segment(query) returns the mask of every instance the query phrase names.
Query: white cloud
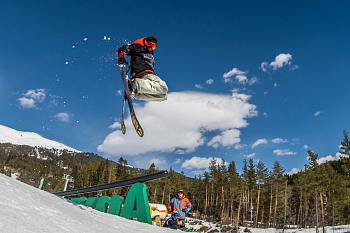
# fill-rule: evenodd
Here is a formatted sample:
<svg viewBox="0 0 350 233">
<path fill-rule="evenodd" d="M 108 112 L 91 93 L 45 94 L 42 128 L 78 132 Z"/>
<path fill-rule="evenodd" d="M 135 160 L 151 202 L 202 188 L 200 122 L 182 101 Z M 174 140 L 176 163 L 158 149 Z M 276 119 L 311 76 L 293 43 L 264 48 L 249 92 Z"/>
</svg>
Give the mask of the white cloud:
<svg viewBox="0 0 350 233">
<path fill-rule="evenodd" d="M 212 79 L 210 79 L 206 81 L 206 84 L 213 84 L 214 80 Z"/>
<path fill-rule="evenodd" d="M 233 93 L 241 93 L 247 91 L 247 89 L 245 88 L 235 88 L 230 91 Z"/>
<path fill-rule="evenodd" d="M 262 62 L 260 67 L 265 73 L 267 71 L 268 63 L 269 62 Z"/>
<path fill-rule="evenodd" d="M 265 73 L 269 67 L 270 68 L 274 71 L 287 65 L 291 66 L 292 55 L 290 54 L 284 54 L 282 53 L 277 56 L 276 56 L 275 60 L 268 64 L 268 62 L 262 62 L 260 67 Z M 300 67 L 295 65 L 292 67 L 293 69 L 294 70 Z"/>
<path fill-rule="evenodd" d="M 249 80 L 246 75 L 249 72 L 247 71 L 242 71 L 236 68 L 233 68 L 232 70 L 228 72 L 223 74 L 224 81 L 225 83 L 229 82 L 233 82 L 232 81 L 231 77 L 235 76 L 234 78 L 238 80 L 236 81 L 240 84 L 247 84 L 248 82 L 249 86 L 250 86 L 258 82 L 258 78 L 255 76 L 254 76 Z"/>
<path fill-rule="evenodd" d="M 293 141 L 289 144 L 291 145 L 295 145 L 299 143 L 299 138 L 295 138 L 291 140 Z"/>
<path fill-rule="evenodd" d="M 287 54 L 278 54 L 280 55 L 276 56 L 275 60 L 272 62 L 271 62 L 269 66 L 271 66 L 273 70 L 278 70 L 276 69 L 281 68 L 286 65 L 290 65 L 291 64 L 292 56 L 293 55 Z"/>
<path fill-rule="evenodd" d="M 276 83 L 274 83 L 274 87 L 277 88 L 275 87 L 280 86 Z"/>
<path fill-rule="evenodd" d="M 149 167 L 153 162 L 155 166 L 158 167 L 160 167 L 158 166 L 165 163 L 165 160 L 161 160 L 157 158 L 152 158 L 154 159 L 150 159 L 148 163 Z"/>
<path fill-rule="evenodd" d="M 179 149 L 174 152 L 176 154 L 186 154 L 186 150 Z"/>
<path fill-rule="evenodd" d="M 268 115 L 265 111 L 263 114 L 264 116 L 268 116 Z"/>
<path fill-rule="evenodd" d="M 223 77 L 226 78 L 233 77 L 231 76 L 238 75 L 243 75 L 247 73 L 247 72 L 239 70 L 240 69 L 234 68 L 232 70 L 226 73 L 224 73 Z"/>
<path fill-rule="evenodd" d="M 186 159 L 181 166 L 181 168 L 183 168 L 187 170 L 196 169 L 200 169 L 198 170 L 204 169 L 208 169 L 210 163 L 213 158 L 193 157 L 190 159 Z M 216 160 L 216 164 L 220 164 L 222 163 L 222 159 L 220 158 L 214 158 Z M 229 165 L 227 164 L 229 163 L 225 162 L 226 165 Z"/>
<path fill-rule="evenodd" d="M 282 143 L 287 143 L 288 142 L 287 139 L 284 140 L 280 138 L 276 138 L 272 140 L 272 142 L 277 144 Z"/>
<path fill-rule="evenodd" d="M 253 76 L 249 81 L 248 83 L 250 87 L 251 86 L 256 83 L 258 82 L 258 78 L 255 76 Z"/>
<path fill-rule="evenodd" d="M 278 156 L 283 155 L 294 155 L 298 153 L 294 152 L 288 150 L 290 149 L 282 149 L 284 150 L 280 149 L 277 149 L 272 152 Z"/>
<path fill-rule="evenodd" d="M 203 89 L 203 86 L 199 84 L 195 84 L 195 87 L 199 89 Z"/>
<path fill-rule="evenodd" d="M 18 102 L 19 101 L 21 106 L 24 108 L 33 108 L 37 107 L 35 105 L 35 101 L 32 99 L 27 98 L 25 97 L 21 97 L 23 98 L 18 98 Z"/>
<path fill-rule="evenodd" d="M 53 106 L 57 106 L 57 103 L 56 99 L 61 98 L 59 96 L 55 95 L 49 95 L 52 99 L 49 103 Z M 65 105 L 65 102 L 64 103 Z"/>
<path fill-rule="evenodd" d="M 234 148 L 238 150 L 243 148 L 247 146 L 246 144 L 242 144 L 236 143 L 234 147 Z"/>
<path fill-rule="evenodd" d="M 304 149 L 308 149 L 309 148 L 308 145 L 304 145 L 303 147 Z"/>
<path fill-rule="evenodd" d="M 255 156 L 257 154 L 255 153 L 250 153 L 252 154 L 244 155 L 244 157 L 251 158 Z"/>
<path fill-rule="evenodd" d="M 246 78 L 244 75 L 249 71 L 242 71 L 236 68 L 233 68 L 232 70 L 226 73 L 224 73 L 223 78 L 224 78 L 224 82 L 226 83 L 228 82 L 232 82 L 231 77 L 236 75 L 238 76 L 244 76 Z M 241 77 L 241 79 L 245 79 L 242 77 Z M 237 79 L 240 80 L 240 78 Z"/>
<path fill-rule="evenodd" d="M 221 135 L 218 135 L 212 138 L 212 140 L 208 142 L 207 146 L 212 146 L 215 148 L 217 148 L 220 144 L 223 146 L 231 146 L 235 144 L 240 142 L 242 140 L 238 137 L 240 136 L 240 131 L 236 129 L 231 129 L 229 130 L 223 131 Z"/>
<path fill-rule="evenodd" d="M 178 159 L 175 159 L 174 164 L 177 164 L 181 163 L 181 159 L 180 158 L 176 158 Z"/>
<path fill-rule="evenodd" d="M 114 131 L 107 136 L 102 144 L 97 147 L 98 151 L 103 152 L 108 156 L 113 156 L 136 155 L 153 151 L 166 152 L 170 153 L 179 150 L 188 153 L 192 152 L 198 147 L 204 145 L 206 138 L 206 133 L 211 132 L 219 132 L 216 141 L 217 145 L 232 145 L 238 141 L 239 129 L 248 126 L 246 118 L 257 116 L 256 106 L 248 103 L 250 96 L 244 94 L 232 93 L 232 95 L 219 95 L 196 92 L 174 92 L 168 94 L 168 100 L 163 102 L 147 102 L 143 105 L 134 105 L 135 112 L 145 133 L 144 137 L 140 138 L 136 133 L 129 117 L 125 119 L 126 131 L 124 136 L 120 130 Z"/>
<path fill-rule="evenodd" d="M 238 81 L 238 83 L 244 84 L 248 82 L 248 78 L 244 75 L 238 75 L 235 77 Z"/>
<path fill-rule="evenodd" d="M 341 159 L 341 156 L 345 157 L 349 157 L 347 156 L 342 154 L 338 152 L 337 152 L 335 156 L 327 155 L 329 156 L 323 157 L 322 157 L 317 160 L 319 164 L 321 164 L 325 163 L 329 161 L 336 161 Z"/>
<path fill-rule="evenodd" d="M 119 122 L 115 122 L 114 124 L 109 126 L 108 128 L 112 129 L 116 129 L 119 128 L 120 129 L 121 128 L 121 124 Z"/>
<path fill-rule="evenodd" d="M 44 89 L 37 89 L 33 90 L 28 90 L 27 93 L 21 95 L 25 96 L 21 98 L 18 98 L 18 102 L 19 101 L 21 106 L 25 108 L 35 108 L 37 102 L 40 103 L 44 102 L 44 100 L 46 96 L 46 90 Z"/>
<path fill-rule="evenodd" d="M 265 138 L 263 139 L 258 139 L 256 142 L 255 141 L 251 147 L 252 149 L 261 144 L 267 144 L 268 143 L 266 139 Z"/>
<path fill-rule="evenodd" d="M 297 173 L 301 171 L 301 170 L 297 168 L 293 168 L 290 172 L 286 173 L 289 175 L 297 174 Z"/>
<path fill-rule="evenodd" d="M 289 69 L 293 71 L 300 68 L 298 65 L 294 65 Z"/>
<path fill-rule="evenodd" d="M 58 121 L 68 122 L 70 121 L 69 118 L 69 114 L 67 113 L 59 113 L 54 116 L 55 117 L 59 120 Z"/>
<path fill-rule="evenodd" d="M 35 90 L 27 90 L 29 91 L 25 94 L 23 95 L 26 97 L 33 99 L 38 102 L 43 102 L 46 96 L 45 91 L 46 93 L 45 89 L 37 89 Z"/>
<path fill-rule="evenodd" d="M 317 111 L 314 115 L 315 116 L 317 116 L 322 113 L 321 111 Z"/>
</svg>

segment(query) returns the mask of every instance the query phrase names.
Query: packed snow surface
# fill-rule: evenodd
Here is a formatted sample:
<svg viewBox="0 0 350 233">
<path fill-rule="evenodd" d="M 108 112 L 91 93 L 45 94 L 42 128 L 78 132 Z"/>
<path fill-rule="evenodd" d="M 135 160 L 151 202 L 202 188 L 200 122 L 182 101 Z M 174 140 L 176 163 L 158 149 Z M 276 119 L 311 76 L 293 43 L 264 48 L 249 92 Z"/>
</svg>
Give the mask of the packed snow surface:
<svg viewBox="0 0 350 233">
<path fill-rule="evenodd" d="M 162 232 L 175 232 L 171 229 L 163 228 L 127 219 L 117 216 L 100 212 L 91 208 L 80 205 L 36 188 L 1 174 L 0 175 L 0 232 L 19 232 L 23 233 L 36 232 L 48 232 L 52 233 L 61 232 L 80 232 L 88 233 L 105 232 L 124 232 L 122 233 L 149 232 L 155 233 Z"/>
<path fill-rule="evenodd" d="M 58 149 L 64 150 L 65 149 L 69 151 L 77 152 L 81 152 L 73 148 L 67 146 L 61 143 L 51 140 L 45 138 L 36 133 L 30 132 L 26 132 L 18 131 L 8 127 L 1 125 L 0 126 L 0 143 L 10 143 L 18 145 L 26 145 L 34 147 L 36 146 L 51 149 L 53 148 Z"/>
</svg>

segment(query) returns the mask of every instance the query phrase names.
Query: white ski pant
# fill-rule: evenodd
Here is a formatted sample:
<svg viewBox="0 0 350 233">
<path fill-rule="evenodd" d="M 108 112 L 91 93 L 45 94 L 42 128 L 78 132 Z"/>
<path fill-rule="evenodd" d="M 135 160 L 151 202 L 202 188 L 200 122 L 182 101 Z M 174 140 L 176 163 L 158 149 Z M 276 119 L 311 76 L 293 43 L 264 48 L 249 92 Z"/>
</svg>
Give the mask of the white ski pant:
<svg viewBox="0 0 350 233">
<path fill-rule="evenodd" d="M 152 101 L 162 101 L 167 100 L 167 96 L 168 88 L 165 82 L 162 80 L 157 76 L 153 74 L 147 74 L 140 78 L 136 78 L 134 82 L 136 86 L 137 91 L 135 97 L 135 99 L 139 100 Z"/>
</svg>

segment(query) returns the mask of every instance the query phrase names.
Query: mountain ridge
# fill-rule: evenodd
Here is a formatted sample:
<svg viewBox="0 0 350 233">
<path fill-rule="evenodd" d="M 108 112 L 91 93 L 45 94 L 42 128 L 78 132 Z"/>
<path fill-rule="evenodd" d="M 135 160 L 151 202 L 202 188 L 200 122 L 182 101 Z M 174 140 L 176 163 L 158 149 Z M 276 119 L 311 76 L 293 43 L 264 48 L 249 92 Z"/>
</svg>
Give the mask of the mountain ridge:
<svg viewBox="0 0 350 233">
<path fill-rule="evenodd" d="M 52 148 L 63 150 L 73 151 L 74 152 L 81 153 L 81 151 L 77 150 L 62 143 L 42 137 L 38 133 L 32 132 L 19 131 L 6 126 L 0 124 L 0 143 L 9 143 L 17 145 L 26 145 L 34 147 L 41 147 L 49 149 L 54 149 Z"/>
</svg>

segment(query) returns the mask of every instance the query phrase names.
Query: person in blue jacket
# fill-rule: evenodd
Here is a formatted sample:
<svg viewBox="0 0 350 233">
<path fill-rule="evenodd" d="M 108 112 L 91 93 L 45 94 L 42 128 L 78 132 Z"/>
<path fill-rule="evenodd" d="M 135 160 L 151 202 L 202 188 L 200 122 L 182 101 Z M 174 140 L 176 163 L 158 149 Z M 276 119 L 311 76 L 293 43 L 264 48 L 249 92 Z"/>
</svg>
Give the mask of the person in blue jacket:
<svg viewBox="0 0 350 233">
<path fill-rule="evenodd" d="M 171 199 L 167 206 L 169 212 L 176 211 L 179 213 L 179 217 L 178 218 L 179 222 L 178 224 L 183 227 L 185 224 L 184 222 L 185 218 L 185 214 L 189 212 L 191 210 L 192 206 L 191 202 L 185 197 L 184 192 L 183 190 L 179 190 L 177 196 Z"/>
<path fill-rule="evenodd" d="M 179 213 L 176 211 L 174 211 L 169 219 L 166 220 L 163 226 L 164 227 L 168 227 L 172 229 L 180 229 L 180 225 L 179 227 L 178 222 Z"/>
</svg>

